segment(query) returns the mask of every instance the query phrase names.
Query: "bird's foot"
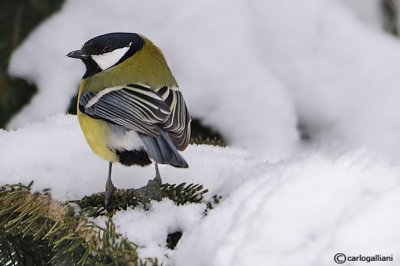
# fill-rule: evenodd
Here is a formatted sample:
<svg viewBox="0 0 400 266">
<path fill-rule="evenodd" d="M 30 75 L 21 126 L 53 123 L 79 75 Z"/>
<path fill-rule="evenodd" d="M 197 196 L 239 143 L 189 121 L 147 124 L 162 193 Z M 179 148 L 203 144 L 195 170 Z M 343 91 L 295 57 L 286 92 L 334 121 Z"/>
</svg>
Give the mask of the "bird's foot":
<svg viewBox="0 0 400 266">
<path fill-rule="evenodd" d="M 113 193 L 116 189 L 111 180 L 107 180 L 105 194 L 105 209 L 108 210 L 111 204 L 112 196 Z"/>
<path fill-rule="evenodd" d="M 157 176 L 152 180 L 148 181 L 147 185 L 145 187 L 145 196 L 150 199 L 153 199 L 159 201 L 162 199 L 161 187 L 162 183 L 161 178 L 158 176 Z"/>
</svg>

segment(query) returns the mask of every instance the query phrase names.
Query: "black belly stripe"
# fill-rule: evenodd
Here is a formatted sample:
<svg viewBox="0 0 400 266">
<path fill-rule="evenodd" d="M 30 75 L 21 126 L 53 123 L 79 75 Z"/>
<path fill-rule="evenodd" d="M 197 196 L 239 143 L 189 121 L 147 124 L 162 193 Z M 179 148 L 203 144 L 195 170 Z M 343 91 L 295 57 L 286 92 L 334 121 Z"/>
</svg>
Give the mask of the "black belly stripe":
<svg viewBox="0 0 400 266">
<path fill-rule="evenodd" d="M 124 151 L 116 151 L 120 163 L 126 166 L 130 166 L 135 165 L 144 166 L 148 165 L 152 163 L 147 153 L 144 149 L 140 149 L 142 150 Z"/>
</svg>

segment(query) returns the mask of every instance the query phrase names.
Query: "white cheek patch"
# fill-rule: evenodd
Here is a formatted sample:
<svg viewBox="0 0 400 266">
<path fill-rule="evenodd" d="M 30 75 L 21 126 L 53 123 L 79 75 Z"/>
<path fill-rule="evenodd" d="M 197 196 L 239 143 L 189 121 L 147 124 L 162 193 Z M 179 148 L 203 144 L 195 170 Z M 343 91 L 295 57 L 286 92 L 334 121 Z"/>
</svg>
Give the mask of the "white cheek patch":
<svg viewBox="0 0 400 266">
<path fill-rule="evenodd" d="M 104 70 L 116 64 L 125 54 L 129 49 L 131 47 L 121 47 L 123 48 L 116 49 L 111 52 L 99 55 L 93 55 L 91 56 L 92 58 L 102 70 Z"/>
</svg>

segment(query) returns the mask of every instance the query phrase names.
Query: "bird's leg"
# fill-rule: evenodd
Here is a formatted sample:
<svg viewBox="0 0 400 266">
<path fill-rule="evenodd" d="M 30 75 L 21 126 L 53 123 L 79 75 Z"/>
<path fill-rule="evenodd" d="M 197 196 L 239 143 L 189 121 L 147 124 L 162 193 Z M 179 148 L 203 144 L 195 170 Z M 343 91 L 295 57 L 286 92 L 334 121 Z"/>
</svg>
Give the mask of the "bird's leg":
<svg viewBox="0 0 400 266">
<path fill-rule="evenodd" d="M 157 163 L 155 163 L 156 174 L 155 178 L 149 181 L 146 187 L 146 195 L 151 198 L 158 200 L 161 200 L 162 197 L 161 192 L 161 186 L 162 182 Z"/>
<path fill-rule="evenodd" d="M 160 186 L 162 183 L 162 181 L 159 170 L 158 165 L 156 162 L 155 165 L 156 175 L 154 179 L 150 181 L 157 182 Z"/>
<path fill-rule="evenodd" d="M 115 187 L 112 182 L 111 178 L 112 168 L 112 164 L 110 161 L 109 166 L 108 176 L 105 188 L 105 207 L 107 210 L 109 206 L 110 206 L 112 194 L 115 189 Z"/>
</svg>

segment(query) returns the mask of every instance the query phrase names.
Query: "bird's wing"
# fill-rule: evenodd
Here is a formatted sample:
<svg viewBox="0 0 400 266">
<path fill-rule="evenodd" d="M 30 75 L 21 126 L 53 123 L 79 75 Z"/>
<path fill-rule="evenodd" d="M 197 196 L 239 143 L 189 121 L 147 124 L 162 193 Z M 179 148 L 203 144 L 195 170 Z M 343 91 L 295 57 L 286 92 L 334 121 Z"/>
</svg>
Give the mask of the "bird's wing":
<svg viewBox="0 0 400 266">
<path fill-rule="evenodd" d="M 167 87 L 163 87 L 157 90 L 157 92 L 162 98 L 165 103 L 170 107 L 171 113 L 168 117 L 166 121 L 162 123 L 162 128 L 169 133 L 170 138 L 177 148 L 179 150 L 184 150 L 187 146 L 189 144 L 191 131 L 190 125 L 191 119 L 186 104 L 182 95 L 178 88 L 174 87 L 171 88 Z"/>
<path fill-rule="evenodd" d="M 108 88 L 96 93 L 89 91 L 83 91 L 79 100 L 79 108 L 82 113 L 97 119 L 101 119 L 150 136 L 160 136 L 160 125 L 168 121 L 171 115 L 171 111 L 170 107 L 157 92 L 146 86 L 135 84 L 130 85 Z"/>
</svg>

